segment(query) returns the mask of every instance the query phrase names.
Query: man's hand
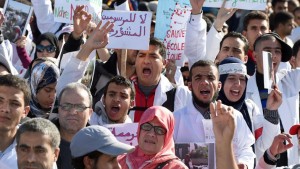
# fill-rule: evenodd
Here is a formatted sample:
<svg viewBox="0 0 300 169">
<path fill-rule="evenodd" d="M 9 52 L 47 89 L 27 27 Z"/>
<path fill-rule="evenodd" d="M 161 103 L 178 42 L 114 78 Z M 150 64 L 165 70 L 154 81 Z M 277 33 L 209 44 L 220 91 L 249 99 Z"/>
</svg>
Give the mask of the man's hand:
<svg viewBox="0 0 300 169">
<path fill-rule="evenodd" d="M 275 156 L 286 151 L 288 149 L 292 147 L 293 145 L 291 141 L 291 137 L 292 138 L 289 134 L 282 133 L 284 134 L 280 134 L 275 137 L 274 138 L 274 139 L 271 146 L 270 146 L 269 150 L 271 154 L 271 155 Z M 285 146 L 284 141 L 288 142 L 287 143 Z"/>
<path fill-rule="evenodd" d="M 225 9 L 225 5 L 227 0 L 224 0 L 221 7 L 218 12 L 217 17 L 215 21 L 214 26 L 217 31 L 221 31 L 223 27 L 223 25 L 228 19 L 232 17 L 232 16 L 236 11 L 238 9 L 228 8 L 230 9 L 226 8 Z"/>
<path fill-rule="evenodd" d="M 108 33 L 110 32 L 114 25 L 113 23 L 107 22 L 101 27 L 102 23 L 102 21 L 100 21 L 95 29 L 91 35 L 87 40 L 87 41 L 79 52 L 76 57 L 81 60 L 84 61 L 86 61 L 93 50 L 103 48 L 108 44 Z"/>
<path fill-rule="evenodd" d="M 92 34 L 88 39 L 86 43 L 86 47 L 87 46 L 93 50 L 95 49 L 104 48 L 108 43 L 108 34 L 111 30 L 113 28 L 114 24 L 109 22 L 110 21 L 106 22 L 101 28 L 102 22 L 101 20 L 95 29 Z"/>
<path fill-rule="evenodd" d="M 74 12 L 73 18 L 74 32 L 73 30 L 72 34 L 75 39 L 79 39 L 83 32 L 83 31 L 87 29 L 89 24 L 90 24 L 91 18 L 92 20 L 92 15 L 83 10 L 84 6 L 82 5 L 78 6 L 77 6 Z"/>
<path fill-rule="evenodd" d="M 190 3 L 192 7 L 192 9 L 191 13 L 194 15 L 200 14 L 202 10 L 203 5 L 205 0 L 190 0 Z"/>
<path fill-rule="evenodd" d="M 226 142 L 231 144 L 233 137 L 235 129 L 234 113 L 234 109 L 230 106 L 223 105 L 219 99 L 216 104 L 215 106 L 215 103 L 210 103 L 210 109 L 211 117 L 213 124 L 213 129 L 215 136 L 216 142 L 218 142 L 222 141 L 222 142 L 226 141 Z"/>
<path fill-rule="evenodd" d="M 266 108 L 269 110 L 277 110 L 280 106 L 282 103 L 282 94 L 279 90 L 277 86 L 278 85 L 275 85 L 273 90 L 271 92 L 268 97 L 267 102 Z"/>
</svg>

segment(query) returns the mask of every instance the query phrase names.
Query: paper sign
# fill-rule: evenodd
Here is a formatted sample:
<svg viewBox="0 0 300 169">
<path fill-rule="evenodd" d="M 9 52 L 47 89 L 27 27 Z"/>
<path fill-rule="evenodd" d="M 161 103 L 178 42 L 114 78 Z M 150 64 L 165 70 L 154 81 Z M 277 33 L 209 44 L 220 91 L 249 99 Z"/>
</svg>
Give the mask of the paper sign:
<svg viewBox="0 0 300 169">
<path fill-rule="evenodd" d="M 155 37 L 159 39 L 163 42 L 167 49 L 167 59 L 175 59 L 178 66 L 183 66 L 185 59 L 184 52 L 185 44 L 186 26 L 191 12 L 191 8 L 190 4 L 188 0 L 163 0 L 158 2 L 158 6 L 157 11 L 156 18 Z"/>
<path fill-rule="evenodd" d="M 14 42 L 19 39 L 19 38 L 25 34 L 26 26 L 27 25 L 32 14 L 33 8 L 33 7 L 27 5 L 13 0 L 7 0 L 5 4 L 4 11 L 5 20 L 2 25 L 3 34 L 4 38 L 9 40 L 10 42 Z"/>
<path fill-rule="evenodd" d="M 109 34 L 109 42 L 106 48 L 123 49 L 145 50 L 149 50 L 150 29 L 152 14 L 151 12 L 140 12 L 122 11 L 104 10 L 102 14 L 102 19 L 104 23 L 107 21 L 114 23 L 114 26 L 112 30 Z"/>
<path fill-rule="evenodd" d="M 227 8 L 234 8 L 250 10 L 266 10 L 267 0 L 227 0 L 225 6 Z M 219 8 L 222 6 L 223 0 L 206 0 L 203 6 L 206 7 L 212 7 Z"/>
<path fill-rule="evenodd" d="M 214 165 L 214 159 L 210 159 L 211 157 L 214 158 L 214 144 L 211 145 L 212 149 L 210 152 L 210 146 L 207 145 L 209 144 L 201 143 L 175 143 L 175 155 L 189 168 L 196 168 L 211 169 L 215 168 Z M 209 161 L 212 160 L 211 162 Z"/>
<path fill-rule="evenodd" d="M 208 119 L 203 119 L 202 121 L 204 129 L 205 137 L 205 143 L 213 143 L 215 142 L 215 138 L 213 130 L 212 120 Z"/>
<path fill-rule="evenodd" d="M 273 83 L 274 81 L 275 83 L 274 68 L 273 70 L 272 58 L 272 54 L 269 52 L 267 52 L 263 51 L 263 65 L 264 81 L 264 88 L 267 89 L 272 89 Z"/>
<path fill-rule="evenodd" d="M 100 0 L 57 0 L 55 1 L 54 14 L 54 20 L 55 22 L 59 22 L 73 24 L 73 17 L 76 6 L 80 5 L 84 5 L 84 10 L 90 14 L 92 15 L 92 21 L 97 24 L 100 21 L 101 17 L 102 5 L 102 1 Z"/>
<path fill-rule="evenodd" d="M 119 141 L 126 144 L 134 146 L 138 145 L 137 134 L 138 123 L 123 123 L 121 124 L 112 124 L 106 125 L 103 127 L 107 127 L 113 134 L 117 139 Z"/>
</svg>

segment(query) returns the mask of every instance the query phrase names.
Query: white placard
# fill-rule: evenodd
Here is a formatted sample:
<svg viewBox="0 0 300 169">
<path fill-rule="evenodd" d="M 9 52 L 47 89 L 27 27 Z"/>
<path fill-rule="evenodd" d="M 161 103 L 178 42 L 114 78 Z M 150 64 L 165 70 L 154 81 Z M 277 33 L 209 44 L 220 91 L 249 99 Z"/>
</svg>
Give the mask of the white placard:
<svg viewBox="0 0 300 169">
<path fill-rule="evenodd" d="M 266 10 L 267 0 L 227 0 L 225 6 L 227 8 L 234 8 L 250 10 Z M 206 7 L 212 7 L 219 8 L 222 6 L 223 0 L 206 0 L 203 6 Z"/>
<path fill-rule="evenodd" d="M 134 12 L 130 11 L 123 11 L 103 10 L 102 16 L 103 24 L 108 21 L 109 21 L 115 24 L 112 30 L 109 34 L 109 42 L 106 48 L 120 49 L 149 50 L 150 29 L 152 14 L 151 12 L 144 12 L 138 11 Z"/>
<path fill-rule="evenodd" d="M 101 19 L 102 5 L 102 1 L 100 0 L 57 0 L 55 1 L 54 14 L 54 20 L 55 22 L 59 22 L 73 24 L 73 19 L 74 11 L 78 5 L 84 5 L 84 10 L 90 14 L 92 15 L 92 21 L 96 23 L 96 24 L 99 23 L 100 19 Z"/>
<path fill-rule="evenodd" d="M 123 123 L 121 124 L 112 124 L 106 125 L 103 127 L 107 127 L 113 134 L 117 139 L 119 141 L 126 144 L 134 146 L 138 145 L 137 135 L 138 123 Z"/>
</svg>

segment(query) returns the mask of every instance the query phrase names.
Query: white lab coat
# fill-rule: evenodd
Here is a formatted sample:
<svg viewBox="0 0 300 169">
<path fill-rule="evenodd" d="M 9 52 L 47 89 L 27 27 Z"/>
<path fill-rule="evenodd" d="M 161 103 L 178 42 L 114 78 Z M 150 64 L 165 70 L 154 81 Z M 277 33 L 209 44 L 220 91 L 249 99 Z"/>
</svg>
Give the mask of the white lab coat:
<svg viewBox="0 0 300 169">
<path fill-rule="evenodd" d="M 189 98 L 189 100 L 184 108 L 174 112 L 175 121 L 174 136 L 174 141 L 177 143 L 202 142 L 205 143 L 204 128 L 202 122 L 204 118 L 200 112 L 193 106 L 192 98 Z M 236 127 L 234 135 L 233 144 L 234 152 L 237 163 L 241 163 L 246 164 L 249 168 L 253 168 L 255 155 L 253 152 L 251 145 L 254 144 L 255 140 L 253 135 L 249 129 L 241 113 L 236 110 L 234 114 L 235 118 Z"/>
<path fill-rule="evenodd" d="M 294 125 L 299 123 L 299 93 L 300 87 L 299 83 L 300 79 L 300 68 L 298 68 L 290 71 L 286 71 L 285 76 L 278 80 L 277 84 L 279 89 L 282 93 L 282 103 L 278 110 L 284 129 L 285 133 L 289 133 L 290 127 Z M 262 113 L 262 107 L 258 89 L 256 82 L 256 76 L 255 74 L 249 78 L 246 91 L 246 97 L 254 101 L 259 108 Z M 298 158 L 298 140 L 296 136 L 293 136 L 292 141 L 294 146 L 288 150 L 288 165 L 291 165 L 299 163 Z M 266 131 L 273 135 L 275 131 L 270 130 Z M 269 147 L 272 142 L 269 143 Z"/>
</svg>

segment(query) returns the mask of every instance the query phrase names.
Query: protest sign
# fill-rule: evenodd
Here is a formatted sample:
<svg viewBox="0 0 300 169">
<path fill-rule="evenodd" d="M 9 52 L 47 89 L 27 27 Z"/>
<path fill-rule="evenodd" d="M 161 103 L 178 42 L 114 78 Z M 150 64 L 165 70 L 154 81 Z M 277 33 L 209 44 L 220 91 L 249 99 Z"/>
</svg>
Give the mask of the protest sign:
<svg viewBox="0 0 300 169">
<path fill-rule="evenodd" d="M 175 155 L 189 168 L 213 169 L 215 168 L 215 164 L 214 159 L 215 159 L 214 148 L 214 144 L 210 145 L 205 143 L 200 143 L 193 142 L 189 143 L 175 143 Z"/>
<path fill-rule="evenodd" d="M 26 27 L 32 14 L 33 9 L 34 8 L 30 6 L 13 0 L 7 0 L 4 7 L 4 11 L 5 20 L 3 24 L 2 25 L 3 34 L 4 38 L 9 40 L 10 42 L 14 42 L 24 35 L 26 30 Z"/>
<path fill-rule="evenodd" d="M 120 124 L 110 124 L 103 126 L 107 128 L 108 128 L 117 139 L 119 141 L 126 144 L 134 146 L 138 145 L 137 134 L 138 123 L 124 123 Z"/>
<path fill-rule="evenodd" d="M 55 22 L 59 22 L 73 24 L 73 17 L 76 6 L 80 5 L 84 5 L 84 7 L 83 9 L 87 12 L 92 15 L 92 21 L 97 24 L 100 21 L 101 17 L 102 5 L 102 1 L 100 0 L 57 0 L 55 1 L 54 14 L 54 20 Z"/>
<path fill-rule="evenodd" d="M 178 66 L 183 66 L 185 59 L 184 53 L 185 41 L 186 26 L 191 12 L 191 8 L 189 0 L 169 0 L 167 1 L 159 1 L 157 11 L 156 18 L 155 37 L 159 39 L 163 42 L 167 49 L 167 59 L 175 59 Z"/>
<path fill-rule="evenodd" d="M 148 50 L 149 46 L 150 31 L 150 27 L 152 14 L 151 12 L 144 12 L 138 11 L 134 12 L 128 11 L 122 11 L 104 10 L 102 14 L 102 19 L 104 23 L 108 21 L 114 23 L 114 27 L 109 34 L 109 42 L 106 48 L 125 49 L 144 50 Z"/>
<path fill-rule="evenodd" d="M 267 5 L 267 0 L 226 0 L 225 8 L 234 8 L 250 10 L 265 10 Z M 206 7 L 212 7 L 219 8 L 221 7 L 224 0 L 206 0 L 203 6 Z"/>
</svg>

